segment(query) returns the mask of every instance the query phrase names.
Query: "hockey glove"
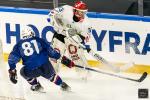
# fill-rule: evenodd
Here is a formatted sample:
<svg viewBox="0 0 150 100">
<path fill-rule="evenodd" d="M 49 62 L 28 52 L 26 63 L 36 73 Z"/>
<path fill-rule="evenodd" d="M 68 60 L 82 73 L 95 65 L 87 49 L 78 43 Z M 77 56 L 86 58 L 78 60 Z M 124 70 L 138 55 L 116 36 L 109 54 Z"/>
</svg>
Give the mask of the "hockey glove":
<svg viewBox="0 0 150 100">
<path fill-rule="evenodd" d="M 11 70 L 11 69 L 8 70 L 9 74 L 9 77 L 11 82 L 15 84 L 17 83 L 17 70 L 15 69 Z"/>
<path fill-rule="evenodd" d="M 61 63 L 70 68 L 74 67 L 74 65 L 75 65 L 73 61 L 72 61 L 68 58 L 65 56 L 63 56 L 61 62 Z"/>
</svg>

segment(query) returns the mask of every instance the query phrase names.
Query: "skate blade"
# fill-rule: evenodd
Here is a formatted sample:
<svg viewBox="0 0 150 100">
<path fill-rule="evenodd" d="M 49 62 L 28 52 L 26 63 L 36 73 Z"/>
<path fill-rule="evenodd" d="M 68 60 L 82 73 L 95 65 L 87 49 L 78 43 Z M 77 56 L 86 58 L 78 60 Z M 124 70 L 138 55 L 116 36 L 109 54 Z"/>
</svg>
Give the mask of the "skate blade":
<svg viewBox="0 0 150 100">
<path fill-rule="evenodd" d="M 75 93 L 71 90 L 62 90 L 63 93 Z"/>
<path fill-rule="evenodd" d="M 43 93 L 43 94 L 47 92 L 45 91 L 32 91 L 35 93 Z"/>
<path fill-rule="evenodd" d="M 46 91 L 44 91 L 43 87 L 42 89 L 35 91 L 32 92 L 39 93 L 46 93 Z"/>
<path fill-rule="evenodd" d="M 66 90 L 65 90 L 61 88 L 62 91 L 65 92 L 72 92 L 70 87 Z"/>
</svg>

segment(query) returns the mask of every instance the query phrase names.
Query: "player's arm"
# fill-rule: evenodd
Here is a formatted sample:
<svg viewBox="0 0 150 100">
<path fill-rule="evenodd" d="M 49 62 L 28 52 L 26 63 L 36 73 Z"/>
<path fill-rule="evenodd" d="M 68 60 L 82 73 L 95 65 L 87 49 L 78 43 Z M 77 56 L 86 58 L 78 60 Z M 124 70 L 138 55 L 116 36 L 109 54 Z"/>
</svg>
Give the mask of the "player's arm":
<svg viewBox="0 0 150 100">
<path fill-rule="evenodd" d="M 20 61 L 21 56 L 17 46 L 16 44 L 13 49 L 9 55 L 8 59 L 8 63 L 10 68 L 10 70 L 14 70 L 16 68 L 16 64 Z"/>
<path fill-rule="evenodd" d="M 51 58 L 60 59 L 61 57 L 61 63 L 70 68 L 71 68 L 75 65 L 74 62 L 65 56 L 62 57 L 62 59 L 60 54 L 57 50 L 53 49 L 51 46 L 48 48 L 50 55 Z"/>
<path fill-rule="evenodd" d="M 48 52 L 50 57 L 56 59 L 56 60 L 60 58 L 61 56 L 59 52 L 54 49 L 50 46 L 48 48 Z"/>
<path fill-rule="evenodd" d="M 82 30 L 80 36 L 81 34 L 81 38 L 85 39 L 84 40 L 84 43 L 90 42 L 89 41 L 91 37 L 91 33 L 92 29 L 90 26 L 89 28 Z M 85 38 L 83 38 L 83 37 L 84 37 Z"/>
<path fill-rule="evenodd" d="M 60 58 L 60 56 L 61 56 L 59 52 L 52 48 L 50 43 L 44 40 L 45 39 L 38 38 L 37 41 L 39 41 L 41 43 L 42 47 L 45 51 L 47 51 L 48 54 L 50 58 L 56 59 L 56 60 Z"/>
<path fill-rule="evenodd" d="M 60 53 L 58 53 L 60 52 L 54 49 L 49 45 L 51 44 L 45 41 L 46 40 L 41 39 L 43 47 L 45 48 L 43 49 L 46 49 L 48 53 L 50 58 L 56 59 L 56 60 L 61 58 L 61 63 L 70 68 L 74 66 L 74 62 L 70 60 L 70 59 L 65 56 L 61 57 Z"/>
<path fill-rule="evenodd" d="M 82 44 L 86 47 L 86 49 L 87 51 L 89 47 L 87 46 L 89 45 L 87 45 L 91 37 L 91 28 L 89 28 L 83 31 L 79 30 L 78 29 L 79 32 L 73 37 L 72 37 L 76 42 L 77 41 Z M 78 40 L 76 40 L 76 39 L 77 39 Z"/>
<path fill-rule="evenodd" d="M 50 24 L 51 25 L 53 26 L 56 31 L 58 31 L 63 30 L 63 29 L 62 25 L 63 27 L 62 23 L 63 25 L 61 18 L 62 20 L 62 14 L 64 10 L 64 8 L 63 7 L 60 7 L 56 8 L 52 10 L 49 11 L 51 12 L 49 12 L 47 20 Z"/>
<path fill-rule="evenodd" d="M 9 55 L 8 60 L 9 67 L 10 67 L 8 71 L 9 73 L 9 77 L 12 83 L 16 84 L 17 82 L 17 74 L 16 65 L 20 60 L 21 57 L 17 47 L 17 45 L 15 45 L 13 49 Z"/>
</svg>

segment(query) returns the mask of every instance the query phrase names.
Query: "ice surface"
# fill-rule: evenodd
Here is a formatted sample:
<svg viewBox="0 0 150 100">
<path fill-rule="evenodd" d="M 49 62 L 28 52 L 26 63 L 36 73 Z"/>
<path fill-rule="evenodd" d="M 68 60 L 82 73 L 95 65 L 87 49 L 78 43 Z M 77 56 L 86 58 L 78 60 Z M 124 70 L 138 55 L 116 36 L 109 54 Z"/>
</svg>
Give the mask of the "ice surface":
<svg viewBox="0 0 150 100">
<path fill-rule="evenodd" d="M 88 75 L 87 82 L 86 80 L 82 80 L 82 78 L 74 69 L 62 68 L 58 74 L 60 75 L 65 82 L 71 86 L 72 92 L 65 92 L 61 91 L 59 87 L 45 79 L 41 77 L 38 78 L 44 88 L 45 92 L 47 93 L 41 93 L 33 92 L 30 90 L 30 86 L 22 77 L 18 76 L 18 80 L 19 80 L 18 84 L 14 85 L 7 79 L 7 75 L 6 73 L 4 77 L 2 73 L 2 69 L 0 69 L 0 87 L 1 85 L 0 91 L 0 95 L 1 97 L 0 100 L 4 100 L 5 99 L 1 99 L 2 97 L 17 98 L 21 98 L 27 100 L 139 100 L 138 95 L 138 90 L 139 88 L 143 88 L 150 89 L 150 80 L 149 75 L 142 83 L 138 83 L 122 79 L 116 78 L 111 76 L 105 75 L 99 73 L 91 72 Z M 135 78 L 135 79 L 139 77 L 141 75 L 135 74 L 120 73 L 120 75 Z M 21 67 L 19 64 L 17 68 Z M 8 99 L 11 100 L 16 100 L 16 99 Z M 19 73 L 19 68 L 18 70 L 18 75 Z M 21 100 L 22 99 L 18 99 L 17 100 Z"/>
</svg>

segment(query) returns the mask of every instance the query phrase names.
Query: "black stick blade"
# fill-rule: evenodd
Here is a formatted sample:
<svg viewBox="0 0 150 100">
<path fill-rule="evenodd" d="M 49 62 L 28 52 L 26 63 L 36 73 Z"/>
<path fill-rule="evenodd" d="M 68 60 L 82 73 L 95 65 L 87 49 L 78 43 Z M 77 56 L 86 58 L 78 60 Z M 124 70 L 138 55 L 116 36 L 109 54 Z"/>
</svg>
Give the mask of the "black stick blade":
<svg viewBox="0 0 150 100">
<path fill-rule="evenodd" d="M 147 72 L 144 72 L 141 77 L 138 81 L 138 82 L 142 82 L 147 76 L 148 75 Z"/>
</svg>

